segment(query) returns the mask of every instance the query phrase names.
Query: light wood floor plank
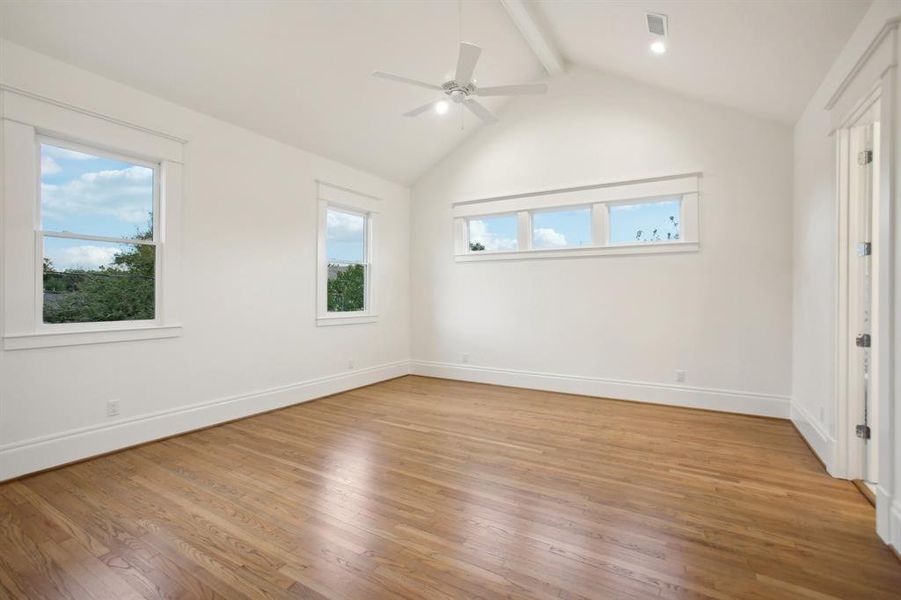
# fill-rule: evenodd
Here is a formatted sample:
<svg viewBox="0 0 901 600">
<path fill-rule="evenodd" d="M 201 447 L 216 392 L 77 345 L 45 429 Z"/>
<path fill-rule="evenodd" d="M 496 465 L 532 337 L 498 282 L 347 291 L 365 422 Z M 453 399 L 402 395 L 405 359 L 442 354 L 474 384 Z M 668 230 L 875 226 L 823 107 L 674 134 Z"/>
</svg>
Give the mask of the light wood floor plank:
<svg viewBox="0 0 901 600">
<path fill-rule="evenodd" d="M 875 535 L 873 509 L 850 483 L 829 478 L 788 421 L 482 385 L 410 376 L 143 446 L 0 485 L 0 598 L 248 598 L 375 599 L 379 598 L 702 599 L 901 599 L 901 565 Z"/>
</svg>

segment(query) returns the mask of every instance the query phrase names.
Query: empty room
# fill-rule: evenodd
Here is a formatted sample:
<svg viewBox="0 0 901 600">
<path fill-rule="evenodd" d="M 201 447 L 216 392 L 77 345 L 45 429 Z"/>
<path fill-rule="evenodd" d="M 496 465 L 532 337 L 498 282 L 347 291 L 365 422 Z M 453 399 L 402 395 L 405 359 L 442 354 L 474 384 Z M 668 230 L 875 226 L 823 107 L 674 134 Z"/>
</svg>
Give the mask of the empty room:
<svg viewBox="0 0 901 600">
<path fill-rule="evenodd" d="M 0 0 L 0 599 L 509 599 L 878 600 L 901 596 L 901 0 Z"/>
</svg>

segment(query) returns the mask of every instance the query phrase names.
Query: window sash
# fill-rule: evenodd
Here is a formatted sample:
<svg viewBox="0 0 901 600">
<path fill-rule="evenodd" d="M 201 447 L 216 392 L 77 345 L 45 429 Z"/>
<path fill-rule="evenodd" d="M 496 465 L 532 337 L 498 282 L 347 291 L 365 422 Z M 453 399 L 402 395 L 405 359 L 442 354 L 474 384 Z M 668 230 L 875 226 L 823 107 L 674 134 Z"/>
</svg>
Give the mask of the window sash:
<svg viewBox="0 0 901 600">
<path fill-rule="evenodd" d="M 320 267 L 319 277 L 325 280 L 319 284 L 325 287 L 324 305 L 319 308 L 319 317 L 345 317 L 364 316 L 372 314 L 371 294 L 372 284 L 372 266 L 370 262 L 372 214 L 370 212 L 352 208 L 331 202 L 323 201 L 324 221 L 320 226 L 324 229 L 321 233 L 324 239 L 324 260 Z M 340 311 L 330 310 L 328 306 L 328 272 L 331 264 L 352 266 L 359 265 L 363 267 L 363 310 L 349 311 Z M 337 212 L 363 218 L 362 253 L 362 261 L 353 261 L 341 259 L 333 259 L 328 257 L 328 212 Z"/>
<path fill-rule="evenodd" d="M 159 324 L 161 320 L 161 275 L 163 268 L 160 235 L 161 217 L 161 163 L 114 152 L 102 148 L 36 133 L 35 138 L 36 191 L 35 226 L 35 328 L 40 331 L 63 331 L 107 329 L 113 326 L 145 326 Z M 48 323 L 44 322 L 43 278 L 44 241 L 45 237 L 134 245 L 148 245 L 154 247 L 154 318 L 137 320 L 93 321 L 62 323 Z M 42 167 L 41 144 L 48 145 L 140 166 L 152 169 L 152 239 L 122 238 L 43 229 Z"/>
</svg>

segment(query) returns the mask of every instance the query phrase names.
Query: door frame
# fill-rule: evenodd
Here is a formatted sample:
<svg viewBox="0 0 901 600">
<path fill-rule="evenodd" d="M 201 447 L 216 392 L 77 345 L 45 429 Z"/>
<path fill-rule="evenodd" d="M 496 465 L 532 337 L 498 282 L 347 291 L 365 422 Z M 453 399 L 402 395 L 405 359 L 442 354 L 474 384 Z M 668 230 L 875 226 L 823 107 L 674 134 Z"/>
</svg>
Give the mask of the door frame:
<svg viewBox="0 0 901 600">
<path fill-rule="evenodd" d="M 880 207 L 884 188 L 880 179 L 889 167 L 884 161 L 888 148 L 882 146 L 886 136 L 880 135 L 886 114 L 881 80 L 853 109 L 836 132 L 837 182 L 838 197 L 837 210 L 838 239 L 836 372 L 836 446 L 833 465 L 833 475 L 851 479 L 867 480 L 867 453 L 873 449 L 866 441 L 857 437 L 855 427 L 864 421 L 864 397 L 859 386 L 860 364 L 854 341 L 858 333 L 857 322 L 861 308 L 858 297 L 859 267 L 856 247 L 860 223 L 857 199 L 860 193 L 858 154 L 865 149 L 862 128 L 874 124 L 873 143 L 874 158 L 871 203 L 872 224 L 869 240 L 872 244 L 871 265 L 871 336 L 874 343 L 870 349 L 869 405 L 874 414 L 879 414 L 880 394 L 889 389 L 883 377 L 885 369 L 881 367 L 885 354 L 880 352 L 880 344 L 888 335 L 881 335 L 885 307 L 880 305 L 880 266 L 886 261 L 880 259 L 887 249 L 880 236 L 879 225 L 885 213 Z M 877 447 L 881 436 L 874 429 L 870 444 Z"/>
</svg>

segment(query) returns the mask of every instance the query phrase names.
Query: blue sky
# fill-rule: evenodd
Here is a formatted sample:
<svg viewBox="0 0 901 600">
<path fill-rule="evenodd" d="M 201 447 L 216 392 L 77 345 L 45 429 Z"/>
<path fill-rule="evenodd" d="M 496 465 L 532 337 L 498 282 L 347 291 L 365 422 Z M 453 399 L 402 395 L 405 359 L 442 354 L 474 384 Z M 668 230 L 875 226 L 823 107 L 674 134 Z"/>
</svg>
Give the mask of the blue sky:
<svg viewBox="0 0 901 600">
<path fill-rule="evenodd" d="M 153 207 L 153 172 L 150 168 L 70 150 L 41 143 L 41 196 L 42 230 L 47 231 L 59 231 L 116 238 L 131 238 L 150 224 Z M 55 238 L 45 236 L 45 256 L 51 260 L 57 269 L 80 268 L 95 268 L 109 263 L 113 256 L 124 247 L 120 244 Z"/>
<path fill-rule="evenodd" d="M 610 243 L 622 243 L 637 242 L 637 231 L 642 230 L 642 241 L 650 241 L 651 232 L 656 228 L 660 240 L 667 240 L 667 234 L 678 234 L 679 229 L 670 220 L 671 215 L 678 224 L 680 216 L 680 199 L 668 199 L 659 201 L 637 204 L 610 205 Z"/>
<path fill-rule="evenodd" d="M 327 255 L 329 262 L 337 261 L 346 262 L 363 262 L 364 252 L 365 239 L 364 235 L 365 223 L 365 216 L 329 208 L 327 212 Z"/>
<path fill-rule="evenodd" d="M 532 216 L 532 227 L 533 231 L 532 246 L 537 249 L 542 248 L 568 247 L 592 244 L 591 225 L 591 207 L 581 207 L 583 208 L 535 212 Z"/>
<path fill-rule="evenodd" d="M 642 203 L 610 205 L 610 243 L 631 243 L 646 241 L 674 239 L 679 231 L 680 203 L 679 198 L 666 198 Z M 532 215 L 532 248 L 539 249 L 573 247 L 592 244 L 590 206 L 548 211 L 535 211 Z M 515 214 L 479 217 L 469 220 L 470 241 L 484 245 L 486 251 L 509 251 L 517 249 L 517 218 Z M 637 235 L 639 231 L 643 232 L 640 241 Z M 657 233 L 655 238 L 653 232 L 656 228 Z M 671 216 L 675 218 L 675 222 L 670 220 Z"/>
</svg>

